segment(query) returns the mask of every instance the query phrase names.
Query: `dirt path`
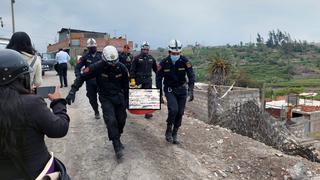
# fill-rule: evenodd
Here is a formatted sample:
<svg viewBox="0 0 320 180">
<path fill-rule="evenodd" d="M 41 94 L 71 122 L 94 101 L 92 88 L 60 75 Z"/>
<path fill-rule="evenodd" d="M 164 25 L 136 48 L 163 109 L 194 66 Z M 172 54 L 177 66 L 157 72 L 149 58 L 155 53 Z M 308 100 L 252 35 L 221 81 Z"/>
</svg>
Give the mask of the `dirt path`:
<svg viewBox="0 0 320 180">
<path fill-rule="evenodd" d="M 280 152 L 246 137 L 234 134 L 225 129 L 209 125 L 185 115 L 180 133 L 182 142 L 179 146 L 170 144 L 164 141 L 165 122 L 167 111 L 165 105 L 162 110 L 156 113 L 152 120 L 146 120 L 141 116 L 136 116 L 128 114 L 127 122 L 122 139 L 125 146 L 123 162 L 118 163 L 115 158 L 111 142 L 107 141 L 107 131 L 103 119 L 95 120 L 86 96 L 84 86 L 77 94 L 76 103 L 68 108 L 68 112 L 71 118 L 70 128 L 67 136 L 61 139 L 46 139 L 49 149 L 54 152 L 56 156 L 64 162 L 72 179 L 96 179 L 98 180 L 113 179 L 117 180 L 122 179 L 143 179 L 147 180 L 152 179 L 225 179 L 282 179 L 296 163 L 301 162 L 306 169 L 307 173 L 311 176 L 320 171 L 319 164 L 309 162 L 302 158 L 284 155 Z M 48 72 L 45 77 L 45 81 L 44 85 L 49 85 L 58 84 L 58 78 L 54 72 Z M 61 90 L 64 97 L 69 89 L 65 88 Z M 74 77 L 70 71 L 69 75 L 70 83 Z"/>
</svg>

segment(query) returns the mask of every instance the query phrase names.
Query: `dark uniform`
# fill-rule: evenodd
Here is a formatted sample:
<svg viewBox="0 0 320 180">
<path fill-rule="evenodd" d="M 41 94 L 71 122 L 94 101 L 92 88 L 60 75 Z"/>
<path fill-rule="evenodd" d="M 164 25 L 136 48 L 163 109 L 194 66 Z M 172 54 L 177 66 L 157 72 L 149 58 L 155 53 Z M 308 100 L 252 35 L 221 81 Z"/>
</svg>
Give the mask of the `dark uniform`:
<svg viewBox="0 0 320 180">
<path fill-rule="evenodd" d="M 119 55 L 119 61 L 125 65 L 128 70 L 129 71 L 130 71 L 132 62 L 133 61 L 133 57 L 131 53 L 129 53 L 121 52 Z"/>
<path fill-rule="evenodd" d="M 87 53 L 83 56 L 80 59 L 78 63 L 75 67 L 75 76 L 78 77 L 81 75 L 81 70 L 83 66 L 85 67 L 89 67 L 90 65 L 99 61 L 102 60 L 102 56 L 101 52 L 97 52 L 93 54 L 89 53 Z M 96 115 L 99 114 L 98 107 L 97 99 L 98 87 L 96 80 L 97 79 L 90 79 L 86 81 L 86 89 L 87 91 L 86 96 L 87 96 L 92 107 Z"/>
<path fill-rule="evenodd" d="M 186 77 L 186 73 L 188 77 L 188 88 L 189 92 L 193 95 L 193 90 L 195 79 L 195 77 L 192 66 L 190 62 L 186 57 L 182 56 L 178 59 L 174 65 L 169 55 L 168 57 L 162 60 L 159 65 L 157 74 L 156 81 L 157 88 L 159 88 L 161 92 L 161 98 L 162 96 L 162 82 L 164 86 L 163 89 L 167 100 L 168 112 L 166 138 L 168 133 L 172 133 L 173 140 L 177 135 L 178 130 L 181 125 L 182 119 L 184 112 L 186 101 L 188 95 L 187 90 L 187 85 Z M 171 130 L 173 125 L 173 131 Z"/>
<path fill-rule="evenodd" d="M 142 85 L 141 88 L 152 88 L 152 69 L 156 74 L 157 70 L 157 64 L 155 59 L 150 55 L 141 53 L 141 54 L 135 57 L 132 63 L 130 71 L 130 77 L 131 79 L 135 79 L 136 85 Z"/>
<path fill-rule="evenodd" d="M 118 62 L 114 65 L 111 65 L 104 61 L 100 61 L 89 66 L 89 68 L 85 69 L 84 74 L 77 77 L 68 96 L 75 93 L 82 86 L 83 82 L 90 79 L 95 78 L 98 86 L 99 99 L 102 106 L 103 113 L 103 117 L 108 130 L 108 134 L 109 140 L 113 141 L 113 143 L 116 153 L 123 148 L 122 144 L 120 141 L 120 137 L 123 132 L 123 129 L 125 125 L 127 116 L 126 111 L 128 104 L 128 100 L 129 82 L 128 73 L 127 69 L 122 63 Z M 67 96 L 67 102 L 69 99 Z"/>
</svg>

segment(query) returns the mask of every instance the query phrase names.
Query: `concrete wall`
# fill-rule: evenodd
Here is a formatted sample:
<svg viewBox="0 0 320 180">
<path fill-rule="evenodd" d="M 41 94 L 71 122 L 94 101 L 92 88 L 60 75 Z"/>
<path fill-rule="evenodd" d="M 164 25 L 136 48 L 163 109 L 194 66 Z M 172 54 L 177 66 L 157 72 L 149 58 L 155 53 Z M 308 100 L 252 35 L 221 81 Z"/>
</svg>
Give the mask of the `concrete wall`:
<svg viewBox="0 0 320 180">
<path fill-rule="evenodd" d="M 249 101 L 255 101 L 260 107 L 260 94 L 259 89 L 249 88 L 234 87 L 223 99 L 223 105 L 224 110 L 228 110 L 234 107 Z M 226 92 L 229 87 L 224 87 L 222 93 Z"/>
<path fill-rule="evenodd" d="M 320 130 L 320 111 L 318 111 L 310 113 L 310 132 L 319 132 Z"/>
<path fill-rule="evenodd" d="M 200 83 L 195 85 L 194 94 L 194 101 L 190 102 L 187 103 L 187 110 L 191 111 L 196 118 L 201 120 L 205 122 L 208 122 L 209 118 L 208 117 L 208 94 L 207 90 L 209 85 Z M 259 89 L 248 88 L 234 87 L 233 88 L 223 99 L 224 100 L 222 105 L 224 110 L 228 110 L 236 106 L 251 100 L 253 100 L 260 104 L 260 96 Z M 229 89 L 228 85 L 223 87 L 223 94 Z"/>
<path fill-rule="evenodd" d="M 201 120 L 205 122 L 208 122 L 208 97 L 207 91 L 198 89 L 194 89 L 194 101 L 190 102 L 187 102 L 187 110 L 191 111 L 196 118 Z"/>
</svg>

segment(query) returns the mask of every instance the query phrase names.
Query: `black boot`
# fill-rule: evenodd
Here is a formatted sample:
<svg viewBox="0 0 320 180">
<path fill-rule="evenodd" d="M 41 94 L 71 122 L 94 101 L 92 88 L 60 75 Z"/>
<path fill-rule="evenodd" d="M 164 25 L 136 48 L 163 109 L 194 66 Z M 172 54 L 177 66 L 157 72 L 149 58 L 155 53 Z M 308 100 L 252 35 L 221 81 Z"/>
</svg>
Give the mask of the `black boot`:
<svg viewBox="0 0 320 180">
<path fill-rule="evenodd" d="M 95 111 L 95 119 L 100 119 L 101 118 L 100 115 L 99 111 Z"/>
<path fill-rule="evenodd" d="M 146 114 L 145 115 L 146 120 L 147 119 L 151 119 L 153 116 L 153 115 L 148 113 Z"/>
<path fill-rule="evenodd" d="M 166 141 L 172 143 L 173 142 L 172 133 L 172 125 L 170 124 L 168 124 L 167 127 L 165 134 Z"/>
<path fill-rule="evenodd" d="M 171 143 L 175 144 L 179 144 L 179 140 L 178 142 L 177 137 L 178 128 L 174 128 L 172 134 L 173 142 Z"/>
<path fill-rule="evenodd" d="M 121 159 L 123 156 L 122 148 L 121 147 L 121 143 L 119 139 L 115 140 L 113 140 L 113 145 L 115 153 L 117 159 Z"/>
</svg>

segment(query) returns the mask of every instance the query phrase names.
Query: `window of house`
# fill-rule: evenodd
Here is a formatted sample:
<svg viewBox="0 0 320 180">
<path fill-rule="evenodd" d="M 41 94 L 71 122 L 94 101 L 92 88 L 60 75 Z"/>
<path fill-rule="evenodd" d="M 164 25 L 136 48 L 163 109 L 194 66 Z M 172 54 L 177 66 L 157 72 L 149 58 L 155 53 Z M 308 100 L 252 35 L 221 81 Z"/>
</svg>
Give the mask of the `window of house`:
<svg viewBox="0 0 320 180">
<path fill-rule="evenodd" d="M 71 46 L 80 46 L 80 40 L 78 39 L 72 39 L 71 42 Z"/>
</svg>

